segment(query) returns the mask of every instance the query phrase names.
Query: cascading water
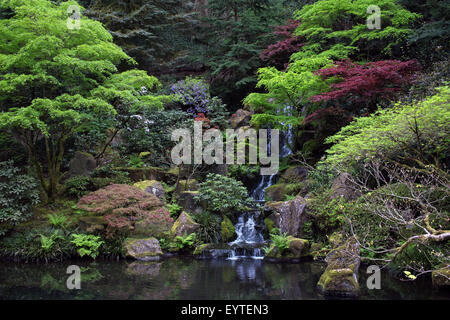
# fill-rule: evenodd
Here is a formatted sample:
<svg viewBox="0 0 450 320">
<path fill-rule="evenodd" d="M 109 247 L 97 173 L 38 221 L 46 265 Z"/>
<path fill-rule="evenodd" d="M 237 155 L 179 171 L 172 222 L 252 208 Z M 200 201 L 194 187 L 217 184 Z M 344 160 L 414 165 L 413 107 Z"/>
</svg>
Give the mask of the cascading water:
<svg viewBox="0 0 450 320">
<path fill-rule="evenodd" d="M 237 260 L 245 258 L 260 259 L 264 258 L 261 247 L 264 243 L 264 239 L 261 232 L 258 221 L 261 212 L 258 210 L 248 212 L 244 212 L 238 217 L 238 221 L 235 226 L 237 237 L 235 241 L 228 243 L 233 249 L 230 253 L 228 260 Z M 252 193 L 252 198 L 257 202 L 263 202 L 266 188 L 276 183 L 277 174 L 262 176 L 259 183 Z M 285 157 L 292 153 L 291 148 L 293 137 L 291 126 L 288 126 L 288 130 L 281 133 L 281 143 L 280 158 Z M 268 137 L 268 144 L 267 148 L 269 157 L 271 152 L 271 143 L 270 130 L 269 128 Z M 290 112 L 291 107 L 287 106 L 284 111 L 286 113 Z"/>
</svg>

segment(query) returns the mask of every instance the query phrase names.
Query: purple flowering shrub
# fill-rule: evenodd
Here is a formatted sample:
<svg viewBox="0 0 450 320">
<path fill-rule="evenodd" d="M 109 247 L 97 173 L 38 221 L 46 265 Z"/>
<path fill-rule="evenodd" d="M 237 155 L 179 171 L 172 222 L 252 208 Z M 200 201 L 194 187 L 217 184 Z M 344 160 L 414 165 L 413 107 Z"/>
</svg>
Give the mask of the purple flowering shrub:
<svg viewBox="0 0 450 320">
<path fill-rule="evenodd" d="M 179 81 L 171 86 L 171 92 L 178 97 L 178 100 L 183 106 L 186 111 L 195 115 L 202 113 L 207 113 L 209 110 L 210 99 L 209 86 L 202 80 L 188 77 L 184 80 Z"/>
</svg>

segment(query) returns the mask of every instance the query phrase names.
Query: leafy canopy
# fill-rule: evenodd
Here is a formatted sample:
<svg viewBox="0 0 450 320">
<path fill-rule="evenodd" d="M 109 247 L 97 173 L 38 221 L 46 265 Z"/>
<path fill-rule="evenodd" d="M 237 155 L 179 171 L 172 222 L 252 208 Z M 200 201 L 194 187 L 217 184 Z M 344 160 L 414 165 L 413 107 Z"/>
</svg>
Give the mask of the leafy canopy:
<svg viewBox="0 0 450 320">
<path fill-rule="evenodd" d="M 439 167 L 439 163 L 444 161 L 448 157 L 450 125 L 448 120 L 450 116 L 450 111 L 448 107 L 450 102 L 450 87 L 445 86 L 438 89 L 438 93 L 420 102 L 406 105 L 398 104 L 392 108 L 381 110 L 367 117 L 358 118 L 335 135 L 328 138 L 326 142 L 335 144 L 327 151 L 328 155 L 320 164 L 321 167 L 327 167 L 343 169 L 352 168 L 355 163 L 359 163 L 365 159 L 369 160 L 374 157 L 415 165 L 422 166 L 431 164 Z"/>
</svg>

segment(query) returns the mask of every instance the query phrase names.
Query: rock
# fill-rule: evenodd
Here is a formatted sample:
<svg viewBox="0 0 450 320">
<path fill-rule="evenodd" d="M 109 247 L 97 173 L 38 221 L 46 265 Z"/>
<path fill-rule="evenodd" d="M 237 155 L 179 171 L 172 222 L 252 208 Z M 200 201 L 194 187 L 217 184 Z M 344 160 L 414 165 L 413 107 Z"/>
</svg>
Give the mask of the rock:
<svg viewBox="0 0 450 320">
<path fill-rule="evenodd" d="M 194 213 L 201 213 L 203 210 L 201 206 L 200 206 L 195 198 L 198 194 L 198 191 L 185 191 L 187 192 L 182 192 L 178 195 L 177 202 L 185 211 Z"/>
<path fill-rule="evenodd" d="M 285 200 L 286 190 L 286 184 L 282 183 L 278 183 L 273 185 L 266 188 L 264 192 L 265 192 L 265 198 L 269 201 L 281 201 Z"/>
<path fill-rule="evenodd" d="M 232 116 L 229 121 L 230 125 L 234 129 L 244 126 L 248 126 L 253 112 L 242 109 L 238 109 Z"/>
<path fill-rule="evenodd" d="M 136 261 L 128 265 L 126 272 L 127 274 L 131 275 L 146 276 L 144 277 L 154 278 L 158 276 L 159 276 L 161 266 L 161 262 L 141 261 Z"/>
<path fill-rule="evenodd" d="M 301 166 L 292 166 L 287 169 L 284 172 L 281 176 L 281 180 L 287 183 L 291 183 L 300 182 L 306 179 L 308 173 L 307 169 Z"/>
<path fill-rule="evenodd" d="M 158 239 L 151 237 L 153 238 L 137 239 L 126 239 L 124 245 L 127 258 L 128 257 L 132 257 L 138 260 L 145 261 L 159 260 L 162 253 Z"/>
<path fill-rule="evenodd" d="M 348 201 L 349 200 L 355 200 L 359 197 L 361 196 L 361 192 L 353 187 L 352 188 L 351 179 L 351 175 L 347 173 L 342 173 L 335 179 L 332 185 L 331 190 L 332 192 L 330 198 L 333 199 L 340 197 L 341 197 Z"/>
<path fill-rule="evenodd" d="M 266 209 L 273 213 L 268 217 L 274 221 L 274 226 L 280 229 L 280 233 L 286 233 L 289 235 L 296 237 L 301 237 L 302 235 L 304 223 L 307 221 L 306 210 L 307 206 L 307 202 L 302 196 L 298 196 L 294 199 L 289 201 L 279 202 L 270 202 L 266 203 Z"/>
<path fill-rule="evenodd" d="M 171 221 L 165 221 L 170 215 L 167 209 L 163 208 L 158 208 L 158 209 L 151 211 L 144 216 L 139 217 L 139 219 L 135 221 L 134 228 L 131 234 L 135 236 L 155 237 L 159 238 L 163 237 L 165 233 L 169 231 L 173 225 Z"/>
<path fill-rule="evenodd" d="M 229 242 L 236 238 L 236 231 L 234 226 L 231 221 L 228 217 L 224 217 L 223 221 L 221 223 L 221 231 L 222 241 L 225 242 Z"/>
<path fill-rule="evenodd" d="M 278 247 L 272 246 L 265 256 L 265 260 L 266 259 L 270 261 L 284 260 L 295 261 L 308 256 L 309 254 L 309 249 L 310 245 L 308 240 L 290 236 L 288 237 L 289 243 L 289 247 L 281 253 Z"/>
<path fill-rule="evenodd" d="M 178 194 L 188 191 L 197 191 L 198 189 L 198 185 L 197 180 L 193 179 L 189 179 L 187 180 L 180 180 L 177 185 L 175 191 Z"/>
<path fill-rule="evenodd" d="M 326 295 L 335 296 L 345 296 L 354 297 L 359 294 L 358 273 L 360 262 L 360 253 L 359 244 L 352 238 L 343 244 L 331 250 L 325 260 L 328 264 L 326 269 L 320 278 L 318 284 L 319 289 Z"/>
<path fill-rule="evenodd" d="M 208 243 L 210 244 L 202 244 L 196 247 L 193 253 L 193 254 L 196 258 L 203 259 L 212 259 L 227 258 L 229 257 L 232 250 L 229 245 L 225 244 L 219 245 L 221 244 L 214 244 Z"/>
<path fill-rule="evenodd" d="M 197 231 L 200 226 L 200 225 L 193 220 L 187 213 L 183 211 L 173 225 L 170 231 L 171 237 L 174 238 L 177 236 L 184 236 L 188 235 Z"/>
<path fill-rule="evenodd" d="M 450 285 L 450 265 L 446 265 L 448 266 L 441 268 L 437 270 L 432 271 L 432 280 L 433 286 L 438 287 L 449 287 Z"/>
<path fill-rule="evenodd" d="M 160 181 L 154 180 L 145 180 L 135 183 L 134 186 L 135 186 L 146 192 L 153 194 L 159 198 L 160 200 L 165 201 L 165 191 Z"/>
<path fill-rule="evenodd" d="M 69 165 L 69 176 L 71 177 L 79 175 L 87 176 L 91 174 L 94 169 L 96 168 L 97 164 L 96 160 L 91 154 L 84 152 L 76 151 L 74 157 L 70 162 Z"/>
</svg>

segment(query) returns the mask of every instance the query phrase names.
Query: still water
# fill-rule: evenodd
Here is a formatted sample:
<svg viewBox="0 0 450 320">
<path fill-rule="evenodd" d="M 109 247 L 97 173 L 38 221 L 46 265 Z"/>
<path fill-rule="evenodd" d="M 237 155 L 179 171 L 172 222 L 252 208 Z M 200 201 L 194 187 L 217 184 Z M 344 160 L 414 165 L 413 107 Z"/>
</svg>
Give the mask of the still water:
<svg viewBox="0 0 450 320">
<path fill-rule="evenodd" d="M 270 263 L 263 260 L 199 260 L 183 258 L 170 258 L 159 262 L 114 261 L 99 261 L 93 262 L 77 261 L 49 264 L 36 264 L 0 263 L 0 299 L 187 299 L 235 299 L 324 299 L 317 290 L 316 285 L 326 265 L 318 262 L 286 263 Z M 365 285 L 365 274 L 361 272 L 360 284 L 362 293 L 360 299 L 450 299 L 450 292 L 435 291 L 428 282 L 405 283 L 394 279 L 385 274 L 382 275 L 381 290 L 366 290 Z M 82 271 L 81 290 L 69 290 L 66 286 L 67 277 L 66 268 L 72 264 L 80 265 Z"/>
</svg>

